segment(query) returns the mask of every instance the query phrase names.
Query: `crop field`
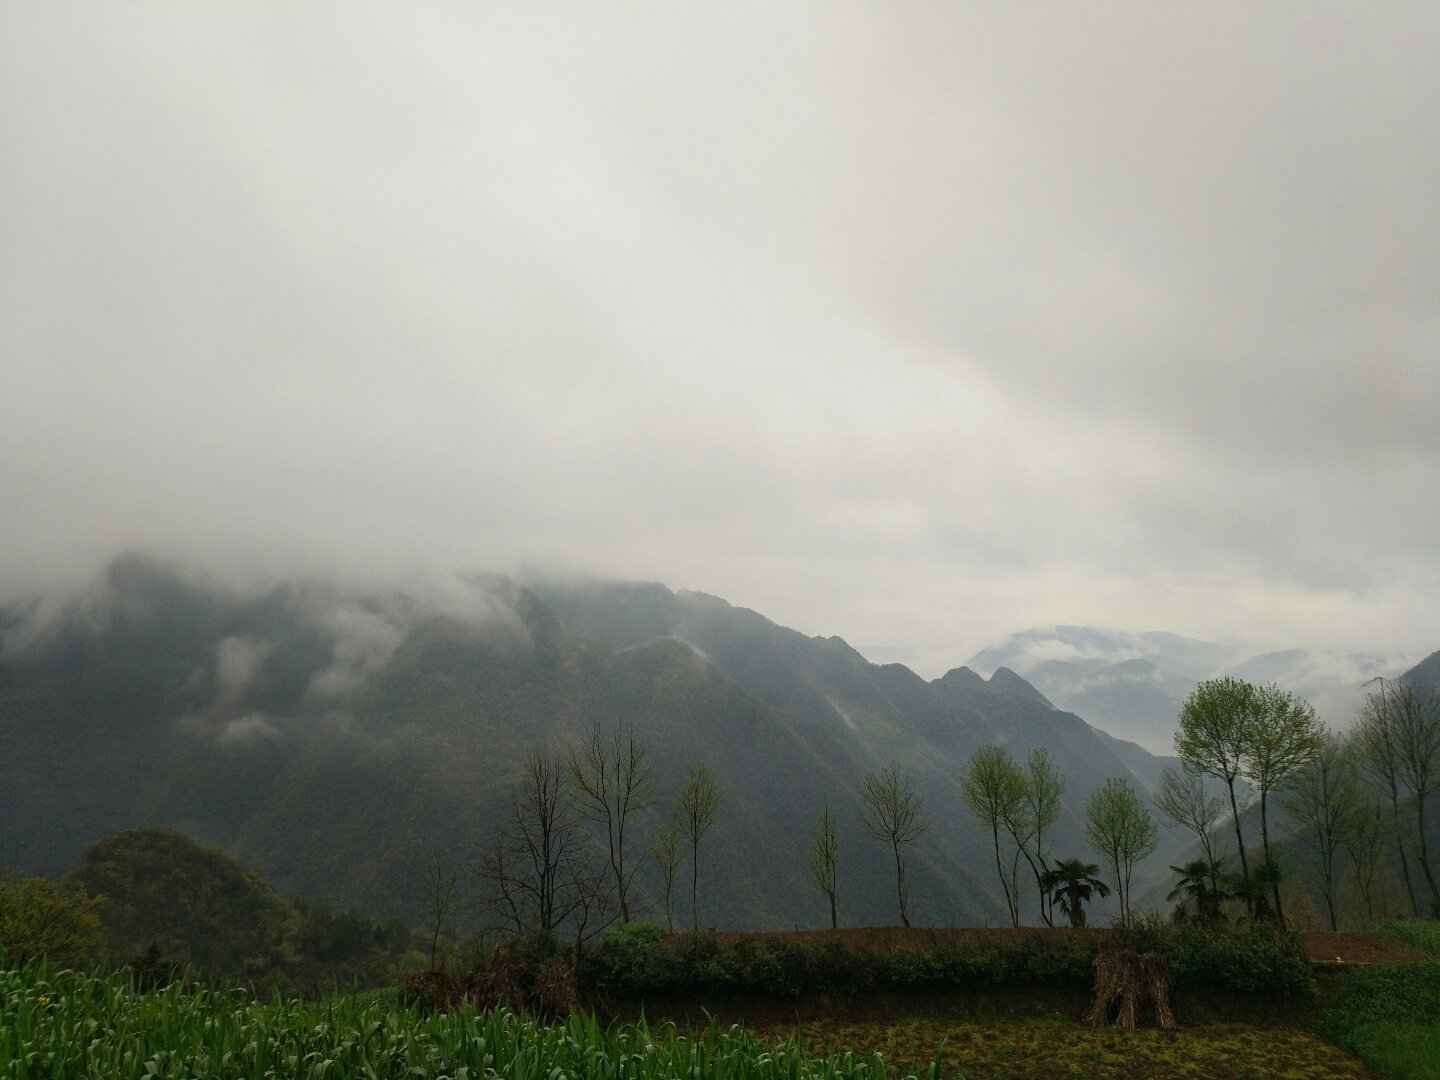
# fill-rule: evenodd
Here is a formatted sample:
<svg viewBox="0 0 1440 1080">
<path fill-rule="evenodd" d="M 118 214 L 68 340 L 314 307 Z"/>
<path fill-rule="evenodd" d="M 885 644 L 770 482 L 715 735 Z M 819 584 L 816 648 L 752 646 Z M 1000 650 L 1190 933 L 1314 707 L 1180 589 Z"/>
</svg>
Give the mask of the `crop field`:
<svg viewBox="0 0 1440 1080">
<path fill-rule="evenodd" d="M 877 1059 L 845 1055 L 813 1058 L 792 1042 L 772 1047 L 741 1029 L 708 1029 L 694 1036 L 667 1025 L 624 1024 L 605 1027 L 580 1013 L 554 1025 L 538 1025 L 506 1011 L 478 1013 L 466 1007 L 438 1016 L 399 1006 L 382 996 L 348 996 L 321 1002 L 285 1001 L 255 1002 L 238 993 L 184 991 L 177 985 L 147 994 L 134 993 L 125 981 L 32 969 L 0 972 L 0 1076 L 7 1080 L 116 1080 L 205 1077 L 214 1080 L 350 1080 L 354 1078 L 461 1080 L 492 1076 L 549 1080 L 608 1077 L 614 1080 L 670 1080 L 675 1077 L 752 1078 L 759 1080 L 878 1080 L 897 1075 Z"/>
<path fill-rule="evenodd" d="M 555 1080 L 610 1077 L 614 1080 L 657 1080 L 684 1077 L 874 1080 L 908 1076 L 968 1080 L 1375 1080 L 1422 1080 L 1440 1073 L 1440 964 L 1374 965 L 1332 974 L 1322 1006 L 1267 1007 L 1235 997 L 1228 1007 L 1182 1009 L 1181 1031 L 1084 1028 L 1067 1007 L 1016 1009 L 1013 1002 L 978 1011 L 944 1004 L 877 1002 L 878 1008 L 744 1016 L 723 1007 L 697 1024 L 636 1020 L 604 1024 L 584 1012 L 544 1025 L 508 1012 L 456 1008 L 440 1014 L 401 1004 L 393 991 L 302 1001 L 175 985 L 142 994 L 118 976 L 90 976 L 38 966 L 0 973 L 0 1080 L 68 1080 L 72 1077 L 209 1077 L 241 1079 L 323 1077 L 510 1077 Z"/>
</svg>

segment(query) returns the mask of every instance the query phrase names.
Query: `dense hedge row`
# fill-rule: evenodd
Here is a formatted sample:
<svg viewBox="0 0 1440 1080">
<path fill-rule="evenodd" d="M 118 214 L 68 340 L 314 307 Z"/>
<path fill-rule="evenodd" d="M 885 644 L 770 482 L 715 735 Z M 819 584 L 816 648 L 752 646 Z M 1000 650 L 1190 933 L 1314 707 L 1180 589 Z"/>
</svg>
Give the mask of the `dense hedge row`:
<svg viewBox="0 0 1440 1080">
<path fill-rule="evenodd" d="M 1114 946 L 1160 951 L 1167 957 L 1176 986 L 1212 986 L 1245 993 L 1286 993 L 1311 989 L 1314 973 L 1298 935 L 1262 926 L 1173 929 L 1151 926 L 1128 930 L 1038 931 L 1009 935 L 913 935 L 911 940 L 878 944 L 820 936 L 691 934 L 665 937 L 651 924 L 631 924 L 605 936 L 583 956 L 579 975 L 582 989 L 624 999 L 728 993 L 796 996 L 809 993 L 847 995 L 873 990 L 993 988 L 1031 983 L 1084 987 L 1093 979 L 1093 960 L 1101 949 Z"/>
</svg>

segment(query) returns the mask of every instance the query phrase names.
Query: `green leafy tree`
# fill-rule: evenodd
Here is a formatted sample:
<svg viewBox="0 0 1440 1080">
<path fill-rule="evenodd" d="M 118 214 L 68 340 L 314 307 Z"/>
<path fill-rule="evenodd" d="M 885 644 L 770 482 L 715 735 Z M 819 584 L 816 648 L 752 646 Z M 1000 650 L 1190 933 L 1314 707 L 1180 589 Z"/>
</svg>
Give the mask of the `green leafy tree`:
<svg viewBox="0 0 1440 1080">
<path fill-rule="evenodd" d="M 1266 862 L 1279 865 L 1268 842 L 1268 801 L 1271 794 L 1315 758 L 1324 740 L 1324 731 L 1312 706 L 1273 685 L 1256 689 L 1253 710 L 1245 741 L 1241 773 L 1258 794 L 1263 854 Z M 1276 919 L 1284 923 L 1278 879 L 1271 884 Z"/>
<path fill-rule="evenodd" d="M 1086 913 L 1084 907 L 1096 892 L 1103 898 L 1109 895 L 1109 887 L 1096 876 L 1101 868 L 1078 858 L 1060 860 L 1043 874 L 1041 885 L 1051 893 L 1052 900 L 1069 919 L 1073 928 L 1083 928 L 1086 924 Z"/>
<path fill-rule="evenodd" d="M 698 852 L 701 839 L 714 823 L 718 815 L 719 792 L 713 773 L 704 763 L 688 767 L 686 779 L 676 799 L 673 809 L 673 820 L 680 834 L 690 846 L 692 859 L 692 932 L 699 932 L 698 885 Z"/>
<path fill-rule="evenodd" d="M 1026 783 L 1024 774 L 1014 763 L 1005 749 L 997 744 L 985 744 L 973 753 L 960 781 L 962 796 L 972 815 L 991 832 L 993 853 L 1012 926 L 1019 926 L 1017 874 L 1018 851 L 1014 854 L 1008 874 L 1002 858 L 999 836 L 1003 828 L 1009 833 L 1011 824 L 1020 821 L 1025 815 Z"/>
<path fill-rule="evenodd" d="M 1099 789 L 1095 791 L 1087 802 L 1086 836 L 1094 849 L 1104 858 L 1111 868 L 1120 902 L 1122 922 L 1129 924 L 1131 916 L 1131 879 L 1135 865 L 1154 851 L 1158 843 L 1158 829 L 1152 816 L 1129 783 L 1122 778 L 1112 777 Z"/>
<path fill-rule="evenodd" d="M 1332 931 L 1338 930 L 1336 905 L 1337 861 L 1348 834 L 1355 829 L 1364 803 L 1361 778 L 1353 756 L 1337 736 L 1326 734 L 1315 757 L 1301 769 L 1281 793 L 1280 802 L 1290 818 L 1290 831 L 1302 843 L 1312 849 L 1320 861 L 1322 890 Z"/>
<path fill-rule="evenodd" d="M 891 844 L 897 877 L 897 890 L 902 926 L 910 926 L 907 907 L 909 888 L 908 869 L 903 856 L 903 846 L 916 840 L 930 825 L 921 815 L 923 799 L 915 791 L 907 775 L 902 774 L 897 763 L 893 763 L 876 774 L 867 774 L 861 780 L 862 823 L 871 837 Z"/>
<path fill-rule="evenodd" d="M 1065 781 L 1043 748 L 1032 748 L 1027 757 L 1024 775 L 1025 786 L 1024 817 L 1018 824 L 1023 831 L 1023 843 L 1020 836 L 1014 837 L 1033 873 L 1039 894 L 1040 913 L 1046 925 L 1053 925 L 1049 892 L 1043 884 L 1043 877 L 1049 868 L 1048 832 L 1059 816 Z"/>
<path fill-rule="evenodd" d="M 839 848 L 836 818 L 827 798 L 823 803 L 818 817 L 812 829 L 810 846 L 807 852 L 807 866 L 812 881 L 828 898 L 832 930 L 838 926 L 837 905 L 837 872 Z"/>
<path fill-rule="evenodd" d="M 608 856 L 608 863 L 620 909 L 621 921 L 627 923 L 631 920 L 629 900 L 635 869 L 626 865 L 626 829 L 636 816 L 656 804 L 654 768 L 648 763 L 648 748 L 638 740 L 632 727 L 618 725 L 606 733 L 597 720 L 587 732 L 579 747 L 568 755 L 567 761 L 579 809 L 584 816 L 603 829 Z"/>
<path fill-rule="evenodd" d="M 1242 874 L 1249 878 L 1249 867 L 1241 824 L 1241 808 L 1236 791 L 1236 780 L 1240 777 L 1252 720 L 1257 706 L 1257 688 L 1245 681 L 1228 676 L 1199 683 L 1180 710 L 1174 743 L 1177 754 L 1185 765 L 1195 771 L 1217 777 L 1226 785 Z"/>
<path fill-rule="evenodd" d="M 0 872 L 0 954 L 10 966 L 18 966 L 44 957 L 58 967 L 79 967 L 90 961 L 100 940 L 101 927 L 98 910 L 102 898 L 44 877 L 10 879 Z"/>
</svg>

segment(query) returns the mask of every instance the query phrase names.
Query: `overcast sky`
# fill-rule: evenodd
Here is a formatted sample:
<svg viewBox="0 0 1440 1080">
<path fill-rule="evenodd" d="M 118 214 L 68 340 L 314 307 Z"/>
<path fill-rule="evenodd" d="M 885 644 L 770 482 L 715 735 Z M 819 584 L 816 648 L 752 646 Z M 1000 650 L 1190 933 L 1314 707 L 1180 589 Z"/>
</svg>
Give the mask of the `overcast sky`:
<svg viewBox="0 0 1440 1080">
<path fill-rule="evenodd" d="M 1060 622 L 1304 646 L 1424 653 L 1440 648 L 1440 17 L 1436 5 L 1182 5 L 616 5 L 94 4 L 0 3 L 0 591 L 5 597 L 84 578 L 121 549 L 145 550 L 224 573 L 382 575 L 461 568 L 559 567 L 711 591 L 809 633 L 915 649 L 922 666 L 942 670 L 1015 629 Z"/>
</svg>

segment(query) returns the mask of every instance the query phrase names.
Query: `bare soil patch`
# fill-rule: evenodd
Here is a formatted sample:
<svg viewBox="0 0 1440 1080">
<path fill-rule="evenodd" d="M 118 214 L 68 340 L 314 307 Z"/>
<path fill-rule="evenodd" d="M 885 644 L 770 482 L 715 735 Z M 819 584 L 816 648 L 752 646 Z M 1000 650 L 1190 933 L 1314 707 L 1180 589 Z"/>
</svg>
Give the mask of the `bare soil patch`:
<svg viewBox="0 0 1440 1080">
<path fill-rule="evenodd" d="M 1419 949 L 1400 943 L 1376 933 L 1314 931 L 1303 934 L 1305 947 L 1312 960 L 1319 964 L 1339 965 L 1350 964 L 1386 964 L 1434 961 L 1436 957 Z"/>
</svg>

